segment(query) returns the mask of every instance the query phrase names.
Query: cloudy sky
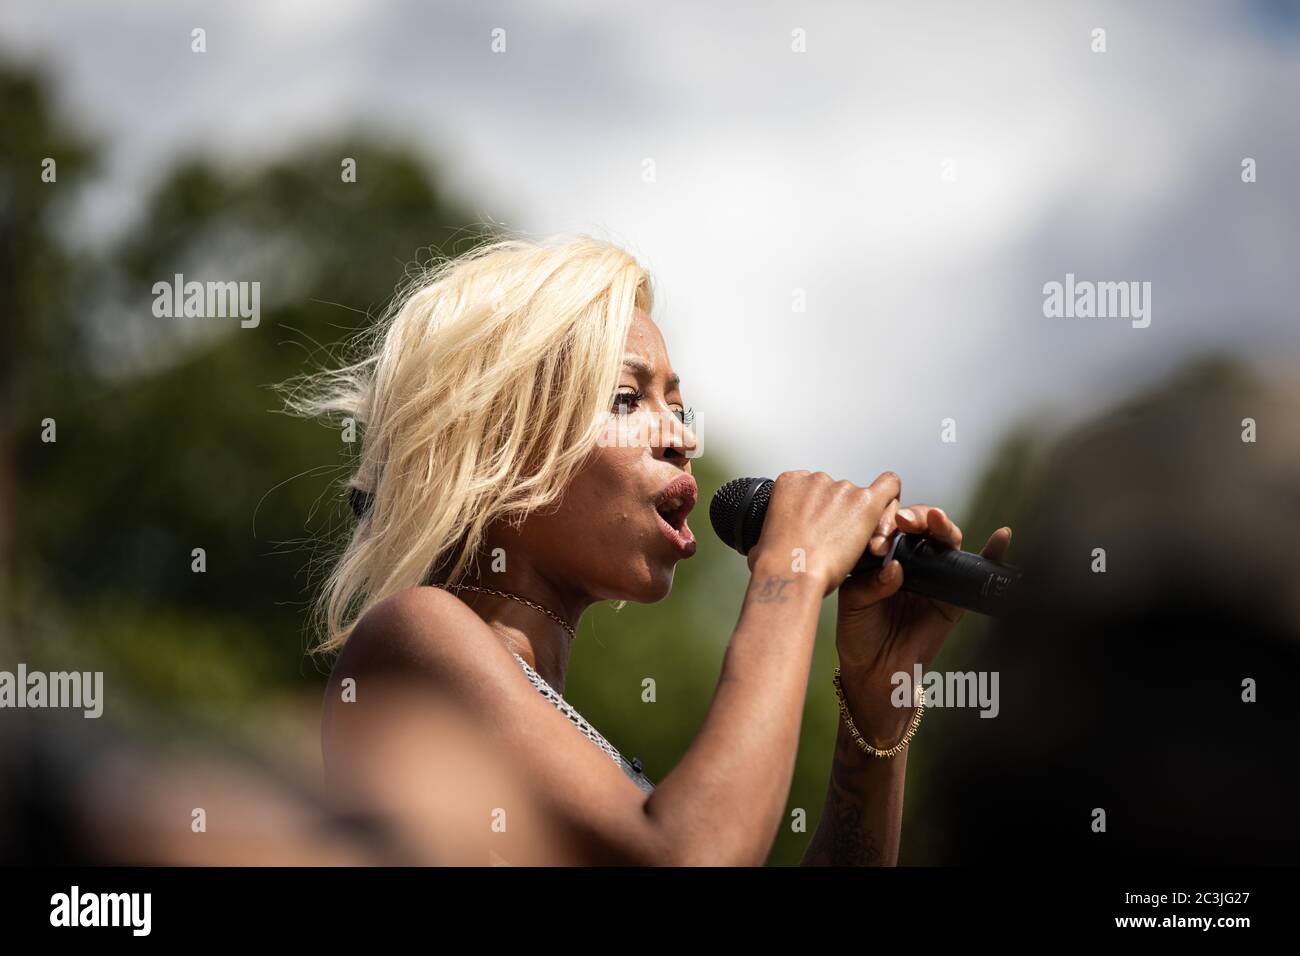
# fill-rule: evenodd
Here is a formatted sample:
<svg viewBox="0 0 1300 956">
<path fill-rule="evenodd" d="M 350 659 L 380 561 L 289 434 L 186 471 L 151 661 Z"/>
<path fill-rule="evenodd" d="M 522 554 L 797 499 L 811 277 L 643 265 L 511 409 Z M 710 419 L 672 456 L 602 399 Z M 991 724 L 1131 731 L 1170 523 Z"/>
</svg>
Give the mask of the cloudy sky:
<svg viewBox="0 0 1300 956">
<path fill-rule="evenodd" d="M 1116 400 L 1196 352 L 1216 347 L 1285 369 L 1300 351 L 1300 108 L 1300 9 L 1294 3 L 691 3 L 503 2 L 132 2 L 10 0 L 0 7 L 0 51 L 44 62 L 60 82 L 64 102 L 111 146 L 110 164 L 74 228 L 91 242 L 127 222 L 152 179 L 180 151 L 206 150 L 239 164 L 289 150 L 298 139 L 367 120 L 422 145 L 478 215 L 535 235 L 581 229 L 626 244 L 656 275 L 660 322 L 707 441 L 744 474 L 817 467 L 864 482 L 887 467 L 903 474 L 906 498 L 960 506 L 1006 428 L 1025 420 L 1072 418 Z M 1151 326 L 1137 330 L 1126 318 L 1045 318 L 1043 285 L 1069 273 L 1082 280 L 1151 282 Z M 207 30 L 207 54 L 189 52 L 193 27 Z M 1258 182 L 1241 182 L 1242 158 L 1256 160 Z M 957 421 L 957 442 L 940 441 L 942 419 Z M 505 52 L 492 52 L 493 30 L 504 30 Z M 1095 29 L 1105 29 L 1105 52 L 1093 52 Z"/>
</svg>

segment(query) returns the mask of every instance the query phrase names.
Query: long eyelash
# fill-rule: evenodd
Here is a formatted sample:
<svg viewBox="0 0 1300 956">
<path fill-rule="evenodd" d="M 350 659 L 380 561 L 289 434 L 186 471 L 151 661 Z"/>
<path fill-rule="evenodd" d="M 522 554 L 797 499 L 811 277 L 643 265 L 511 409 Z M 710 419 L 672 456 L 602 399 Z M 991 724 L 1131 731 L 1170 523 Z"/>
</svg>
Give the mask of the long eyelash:
<svg viewBox="0 0 1300 956">
<path fill-rule="evenodd" d="M 693 407 L 684 410 L 680 417 L 682 422 L 688 427 L 693 426 L 696 416 Z"/>
<path fill-rule="evenodd" d="M 624 392 L 617 393 L 614 398 L 614 406 L 620 413 L 626 411 L 629 405 L 636 405 L 643 401 L 645 396 L 642 392 L 638 390 L 634 393 Z"/>
</svg>

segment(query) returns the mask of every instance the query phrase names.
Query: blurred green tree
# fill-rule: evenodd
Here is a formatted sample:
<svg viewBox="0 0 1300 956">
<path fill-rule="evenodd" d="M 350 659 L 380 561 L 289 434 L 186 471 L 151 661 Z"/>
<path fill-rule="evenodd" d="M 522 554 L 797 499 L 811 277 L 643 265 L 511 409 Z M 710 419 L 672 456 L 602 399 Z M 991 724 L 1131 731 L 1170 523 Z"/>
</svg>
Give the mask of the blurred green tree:
<svg viewBox="0 0 1300 956">
<path fill-rule="evenodd" d="M 81 267 L 58 233 L 59 217 L 65 214 L 78 193 L 78 183 L 94 166 L 95 150 L 71 125 L 58 117 L 48 94 L 49 80 L 37 73 L 0 64 L 0 110 L 6 134 L 0 138 L 0 512 L 0 596 L 5 597 L 0 615 L 0 640 L 17 632 L 18 569 L 11 558 L 18 545 L 15 516 L 24 513 L 18 448 L 21 437 L 39 442 L 40 420 L 53 412 L 51 397 L 69 388 L 85 365 L 85 352 L 72 319 Z"/>
<path fill-rule="evenodd" d="M 319 671 L 304 656 L 310 568 L 323 561 L 350 518 L 333 480 L 346 473 L 349 451 L 337 431 L 280 415 L 275 385 L 331 359 L 345 340 L 380 314 L 406 269 L 433 251 L 449 253 L 482 237 L 413 151 L 372 132 L 306 145 L 254 169 L 220 166 L 208 159 L 187 159 L 166 172 L 144 205 L 143 215 L 98 259 L 75 255 L 57 239 L 57 187 L 39 185 L 40 157 L 55 156 L 62 188 L 89 165 L 89 153 L 52 118 L 38 78 L 6 73 L 2 82 L 6 117 L 23 135 L 7 137 L 3 165 L 5 255 L 0 270 L 7 306 L 5 373 L 15 411 L 3 436 L 18 449 L 16 553 L 22 555 L 23 633 L 30 649 L 49 653 L 64 639 L 72 650 L 101 653 L 106 669 L 145 700 L 179 707 L 179 716 L 232 717 L 263 693 L 315 684 Z M 188 279 L 259 281 L 262 319 L 257 328 L 241 328 L 237 319 L 163 319 L 152 315 L 153 285 L 181 273 Z M 41 442 L 39 422 L 48 417 L 57 421 L 57 442 Z M 345 182 L 340 169 L 345 156 L 358 164 L 356 182 Z M 190 570 L 195 548 L 206 551 L 206 573 Z"/>
</svg>

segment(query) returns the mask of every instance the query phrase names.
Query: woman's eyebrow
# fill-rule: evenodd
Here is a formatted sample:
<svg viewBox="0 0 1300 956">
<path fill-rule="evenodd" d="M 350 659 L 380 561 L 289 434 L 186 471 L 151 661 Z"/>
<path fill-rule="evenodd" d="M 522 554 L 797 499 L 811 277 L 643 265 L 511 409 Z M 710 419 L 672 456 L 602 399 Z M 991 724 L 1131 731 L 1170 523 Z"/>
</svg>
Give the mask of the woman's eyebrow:
<svg viewBox="0 0 1300 956">
<path fill-rule="evenodd" d="M 642 358 L 636 357 L 626 357 L 623 362 L 623 366 L 650 377 L 654 377 L 655 371 L 653 366 Z M 670 389 L 680 386 L 680 375 L 674 374 L 668 379 L 667 384 Z"/>
</svg>

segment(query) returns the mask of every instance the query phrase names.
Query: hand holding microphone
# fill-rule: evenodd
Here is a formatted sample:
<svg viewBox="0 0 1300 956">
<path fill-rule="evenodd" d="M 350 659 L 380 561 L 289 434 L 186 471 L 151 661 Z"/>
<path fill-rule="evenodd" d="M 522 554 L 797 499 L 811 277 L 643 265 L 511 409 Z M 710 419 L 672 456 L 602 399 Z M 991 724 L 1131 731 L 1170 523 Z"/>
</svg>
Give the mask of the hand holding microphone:
<svg viewBox="0 0 1300 956">
<path fill-rule="evenodd" d="M 775 482 L 768 479 L 736 479 L 715 493 L 709 512 L 714 529 L 729 544 L 736 547 L 721 529 L 720 521 L 730 530 L 740 528 L 745 546 L 736 548 L 747 557 L 752 572 L 761 564 L 787 572 L 798 569 L 821 582 L 823 597 L 835 591 L 859 562 L 874 529 L 901 492 L 899 477 L 891 472 L 882 473 L 870 486 L 861 487 L 847 481 L 836 481 L 822 472 L 793 471 L 782 473 Z"/>
<path fill-rule="evenodd" d="M 999 563 L 1010 543 L 1009 527 L 993 533 L 980 556 L 960 551 L 961 531 L 941 509 L 920 505 L 899 509 L 900 479 L 888 471 L 866 489 L 819 474 L 783 473 L 778 479 L 746 478 L 730 481 L 716 493 L 710 507 L 711 525 L 724 542 L 749 557 L 751 570 L 755 570 L 756 554 L 789 560 L 792 546 L 806 549 L 813 571 L 824 578 L 826 594 L 839 589 L 835 646 L 841 663 L 843 693 L 858 730 L 871 745 L 884 750 L 898 743 L 913 718 L 913 709 L 893 701 L 898 673 L 910 674 L 932 662 L 965 607 L 988 614 L 1006 613 L 1019 598 L 1021 571 Z"/>
<path fill-rule="evenodd" d="M 838 566 L 831 569 L 831 591 L 847 577 L 884 570 L 896 559 L 902 567 L 902 589 L 994 617 L 1009 612 L 1021 598 L 1021 570 L 997 562 L 1010 538 L 1009 528 L 992 536 L 983 556 L 965 552 L 929 535 L 929 508 L 917 507 L 926 520 L 920 523 L 915 512 L 906 526 L 881 537 L 876 521 L 869 524 L 869 539 L 883 553 L 875 553 L 864 545 L 856 562 L 841 574 Z M 777 505 L 774 499 L 807 497 L 807 488 L 791 488 L 787 474 L 804 481 L 804 473 L 785 473 L 775 482 L 765 478 L 740 478 L 727 483 L 715 494 L 710 507 L 710 520 L 715 532 L 727 544 L 746 556 L 761 542 L 769 509 Z M 834 483 L 841 495 L 864 492 L 867 500 L 892 490 L 895 496 L 879 514 L 881 527 L 897 519 L 898 476 L 886 472 L 865 490 L 846 482 Z M 821 545 L 821 541 L 805 541 L 803 547 L 809 551 Z M 840 534 L 857 532 L 862 538 L 864 529 L 840 529 Z M 779 507 L 783 511 L 792 509 L 783 499 Z M 939 511 L 938 529 L 947 518 Z"/>
</svg>

